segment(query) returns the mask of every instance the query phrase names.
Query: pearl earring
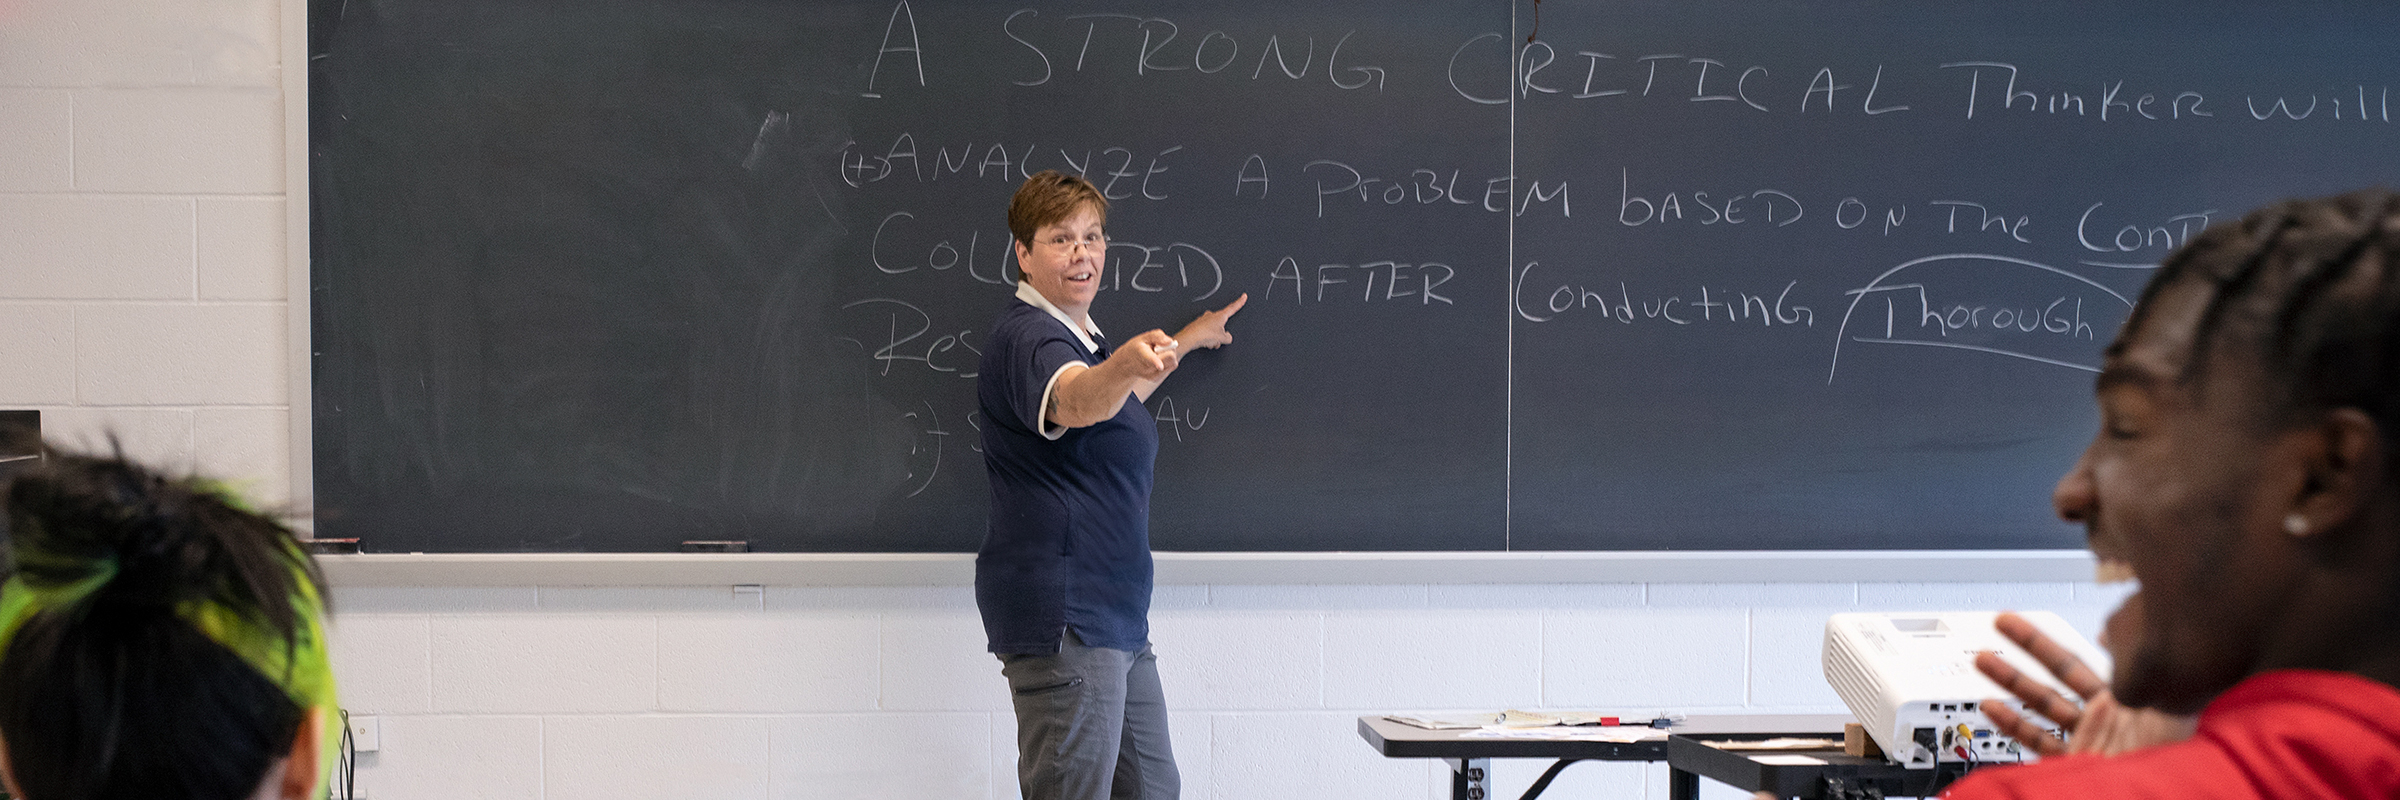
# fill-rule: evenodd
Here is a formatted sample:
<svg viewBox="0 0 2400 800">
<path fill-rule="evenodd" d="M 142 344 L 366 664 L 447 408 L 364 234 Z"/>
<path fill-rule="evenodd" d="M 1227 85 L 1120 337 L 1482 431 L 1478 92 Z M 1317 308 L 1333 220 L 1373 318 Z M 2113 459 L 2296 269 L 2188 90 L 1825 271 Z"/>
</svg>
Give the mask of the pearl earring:
<svg viewBox="0 0 2400 800">
<path fill-rule="evenodd" d="M 2307 518 L 2299 512 L 2293 512 L 2285 517 L 2283 521 L 2283 528 L 2289 534 L 2295 536 L 2306 536 L 2309 531 L 2309 524 Z"/>
</svg>

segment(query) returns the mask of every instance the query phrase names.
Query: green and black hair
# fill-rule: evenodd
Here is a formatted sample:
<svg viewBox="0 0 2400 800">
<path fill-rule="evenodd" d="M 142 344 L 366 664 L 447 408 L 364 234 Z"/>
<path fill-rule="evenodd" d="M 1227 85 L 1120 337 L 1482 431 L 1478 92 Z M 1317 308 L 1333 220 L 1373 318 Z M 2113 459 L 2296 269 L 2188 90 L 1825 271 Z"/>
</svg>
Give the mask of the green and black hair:
<svg viewBox="0 0 2400 800">
<path fill-rule="evenodd" d="M 2203 381 L 2213 358 L 2242 357 L 2264 373 L 2268 405 L 2293 415 L 2353 406 L 2371 415 L 2389 436 L 2400 433 L 2400 284 L 2400 196 L 2388 190 L 2366 190 L 2325 198 L 2286 201 L 2211 227 L 2168 258 L 2144 292 L 2124 330 L 2140 331 L 2158 294 L 2191 281 L 2211 287 L 2184 369 L 2186 381 Z"/>
<path fill-rule="evenodd" d="M 290 754 L 304 718 L 331 706 L 332 685 L 323 642 L 323 579 L 285 525 L 244 508 L 218 488 L 196 479 L 171 479 L 115 454 L 99 457 L 49 449 L 39 465 L 19 473 L 5 488 L 9 564 L 0 595 L 0 725 L 12 778 L 27 800 L 99 800 L 103 798 L 248 798 L 277 761 Z"/>
</svg>

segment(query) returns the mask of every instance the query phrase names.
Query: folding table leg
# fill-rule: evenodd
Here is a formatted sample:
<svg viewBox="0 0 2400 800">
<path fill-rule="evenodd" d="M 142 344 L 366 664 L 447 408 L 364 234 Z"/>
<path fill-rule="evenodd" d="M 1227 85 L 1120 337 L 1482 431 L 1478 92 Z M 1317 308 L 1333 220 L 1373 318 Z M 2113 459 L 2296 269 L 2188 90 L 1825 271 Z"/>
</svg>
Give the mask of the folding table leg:
<svg viewBox="0 0 2400 800">
<path fill-rule="evenodd" d="M 1447 758 L 1443 760 L 1453 769 L 1453 800 L 1488 800 L 1490 775 L 1488 758 L 1453 759 Z"/>
<path fill-rule="evenodd" d="M 1670 769 L 1669 780 L 1669 800 L 1699 800 L 1699 774 L 1679 769 Z"/>
</svg>

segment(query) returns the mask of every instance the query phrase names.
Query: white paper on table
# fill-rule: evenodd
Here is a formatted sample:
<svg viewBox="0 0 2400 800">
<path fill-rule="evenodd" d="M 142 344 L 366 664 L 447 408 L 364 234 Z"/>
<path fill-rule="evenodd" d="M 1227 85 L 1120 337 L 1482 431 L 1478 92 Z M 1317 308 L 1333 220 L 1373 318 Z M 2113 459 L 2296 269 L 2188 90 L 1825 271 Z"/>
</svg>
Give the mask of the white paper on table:
<svg viewBox="0 0 2400 800">
<path fill-rule="evenodd" d="M 1668 737 L 1668 731 L 1654 728 L 1630 726 L 1608 727 L 1574 726 L 1555 726 L 1538 728 L 1487 726 L 1479 730 L 1461 734 L 1466 737 L 1626 743 L 1663 740 Z"/>
<path fill-rule="evenodd" d="M 1828 762 L 1815 757 L 1797 754 L 1773 753 L 1751 756 L 1752 760 L 1762 764 L 1786 766 L 1808 766 L 1823 765 Z"/>
</svg>

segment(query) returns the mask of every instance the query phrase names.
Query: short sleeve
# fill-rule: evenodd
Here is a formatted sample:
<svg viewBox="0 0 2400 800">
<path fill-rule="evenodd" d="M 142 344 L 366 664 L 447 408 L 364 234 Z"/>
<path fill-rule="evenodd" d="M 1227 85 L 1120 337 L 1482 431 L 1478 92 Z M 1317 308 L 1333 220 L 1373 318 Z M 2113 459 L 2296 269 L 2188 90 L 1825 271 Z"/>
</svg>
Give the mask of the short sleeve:
<svg viewBox="0 0 2400 800">
<path fill-rule="evenodd" d="M 996 342 L 998 374 L 986 375 L 997 383 L 997 400 L 1004 404 L 1007 418 L 1020 429 L 1052 440 L 1062 436 L 1066 428 L 1046 425 L 1042 412 L 1059 375 L 1070 365 L 1090 365 L 1081 346 L 1062 326 L 1045 316 L 1028 315 L 1017 319 L 1024 324 L 1004 326 L 1006 342 Z"/>
<path fill-rule="evenodd" d="M 1070 366 L 1087 363 L 1074 354 L 1075 345 L 1067 343 L 1066 347 L 1070 352 L 1066 359 L 1057 361 L 1058 366 L 1047 373 L 1047 377 L 1040 380 L 1039 389 L 1030 408 L 1033 418 L 1029 427 L 1046 439 L 1055 440 L 1061 438 L 1068 431 L 1068 426 L 1049 423 L 1042 411 L 1050 406 L 1060 379 Z M 1055 346 L 1045 346 L 1043 353 L 1037 353 L 1036 364 L 1050 363 L 1049 352 Z"/>
</svg>

